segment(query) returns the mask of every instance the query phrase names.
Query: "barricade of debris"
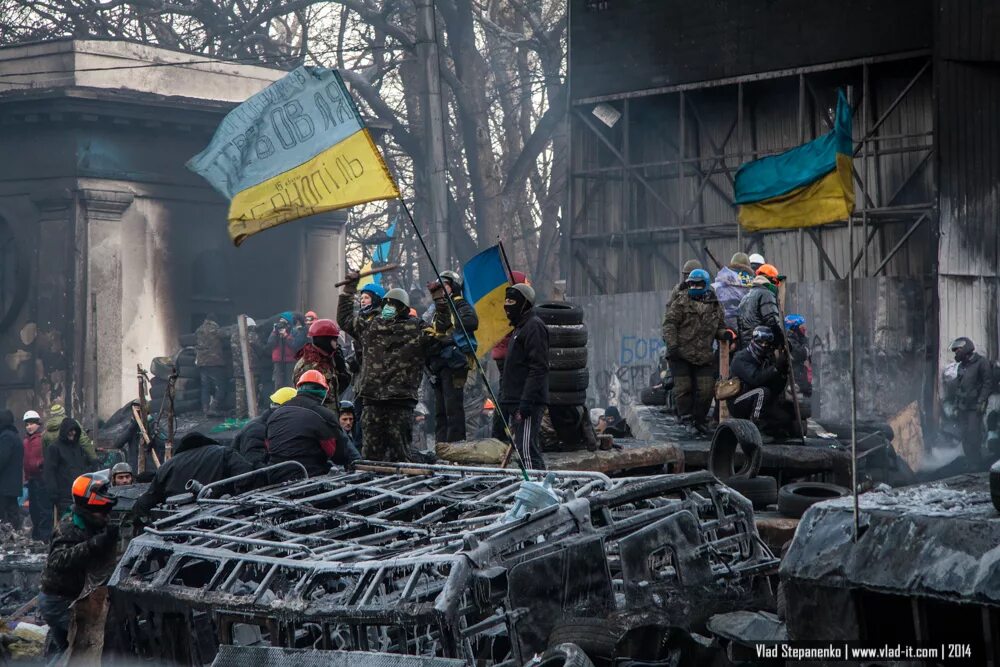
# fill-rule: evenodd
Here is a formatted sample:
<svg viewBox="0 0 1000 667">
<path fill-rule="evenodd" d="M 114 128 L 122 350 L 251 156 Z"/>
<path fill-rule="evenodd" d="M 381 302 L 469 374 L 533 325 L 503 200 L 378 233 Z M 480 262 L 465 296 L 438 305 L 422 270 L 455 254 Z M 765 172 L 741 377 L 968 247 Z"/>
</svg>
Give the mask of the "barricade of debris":
<svg viewBox="0 0 1000 667">
<path fill-rule="evenodd" d="M 571 641 L 590 643 L 590 653 L 610 652 L 614 646 L 592 646 L 621 638 L 609 628 L 671 628 L 674 632 L 702 631 L 711 615 L 735 610 L 776 608 L 772 587 L 778 561 L 757 535 L 751 503 L 706 472 L 613 480 L 596 473 L 550 473 L 547 482 L 558 501 L 512 521 L 508 513 L 524 495 L 519 474 L 497 469 L 418 465 L 363 464 L 356 472 L 317 477 L 227 498 L 213 498 L 210 488 L 201 489 L 196 500 L 174 506 L 129 545 L 109 583 L 115 615 L 125 621 L 124 647 L 143 658 L 209 665 L 222 644 L 378 652 L 401 655 L 461 659 L 470 664 L 522 664 L 555 643 Z"/>
</svg>

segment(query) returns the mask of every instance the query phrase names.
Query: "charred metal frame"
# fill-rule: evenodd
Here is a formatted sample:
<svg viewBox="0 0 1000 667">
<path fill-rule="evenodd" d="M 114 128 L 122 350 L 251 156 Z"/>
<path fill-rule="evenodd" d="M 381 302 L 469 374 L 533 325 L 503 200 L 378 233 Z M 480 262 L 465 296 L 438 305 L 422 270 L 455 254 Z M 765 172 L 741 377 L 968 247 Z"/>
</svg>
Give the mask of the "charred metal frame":
<svg viewBox="0 0 1000 667">
<path fill-rule="evenodd" d="M 401 654 L 457 658 L 489 664 L 513 657 L 520 664 L 542 648 L 556 620 L 566 614 L 603 617 L 616 613 L 641 613 L 685 628 L 705 621 L 710 613 L 748 607 L 771 599 L 769 578 L 778 562 L 757 535 L 750 503 L 706 473 L 612 480 L 600 474 L 556 473 L 553 485 L 562 502 L 507 524 L 502 520 L 522 482 L 518 475 L 499 470 L 404 464 L 384 473 L 364 471 L 319 477 L 221 499 L 203 497 L 173 510 L 130 544 L 109 584 L 136 653 L 151 658 L 163 651 L 150 631 L 171 614 L 186 614 L 190 645 L 201 643 L 210 630 L 221 643 L 232 643 L 250 627 L 257 642 L 286 647 L 382 651 Z"/>
<path fill-rule="evenodd" d="M 745 246 L 732 194 L 713 180 L 713 176 L 724 175 L 732 187 L 735 171 L 744 161 L 778 153 L 805 142 L 807 99 L 819 107 L 818 96 L 809 77 L 822 72 L 856 70 L 862 82 L 860 96 L 849 90 L 861 136 L 855 147 L 854 179 L 858 196 L 852 222 L 860 223 L 864 242 L 849 266 L 837 266 L 823 246 L 823 229 L 846 226 L 847 221 L 798 231 L 799 257 L 804 264 L 806 238 L 814 244 L 821 262 L 819 279 L 842 279 L 861 265 L 864 277 L 881 274 L 895 255 L 925 222 L 937 222 L 937 204 L 932 201 L 902 206 L 895 203 L 899 195 L 933 160 L 935 149 L 933 132 L 890 134 L 883 131 L 884 124 L 923 77 L 931 76 L 931 59 L 929 51 L 917 51 L 734 77 L 713 81 L 663 87 L 621 94 L 575 100 L 569 118 L 572 137 L 577 133 L 592 134 L 615 159 L 615 166 L 574 169 L 570 160 L 569 218 L 566 268 L 573 286 L 573 273 L 579 269 L 602 294 L 608 292 L 608 278 L 587 262 L 585 249 L 592 244 L 616 245 L 645 244 L 645 251 L 678 272 L 691 251 L 709 266 L 701 240 L 735 237 L 740 247 L 756 247 L 765 231 L 756 233 Z M 798 90 L 798 142 L 764 153 L 746 145 L 747 130 L 744 110 L 754 82 L 796 78 Z M 652 96 L 676 96 L 678 108 L 677 138 L 668 144 L 678 151 L 677 158 L 633 163 L 630 157 L 630 100 Z M 702 89 L 731 87 L 734 100 L 733 119 L 719 145 L 706 131 L 698 135 L 706 140 L 708 150 L 695 156 L 686 144 L 688 120 L 703 128 L 702 116 L 691 93 Z M 623 231 L 579 233 L 580 224 L 594 195 L 610 181 L 625 181 L 620 204 Z M 881 63 L 912 62 L 914 75 L 876 119 L 872 117 L 870 69 Z M 669 224 L 630 228 L 634 218 L 629 185 L 634 180 L 668 216 Z M 921 154 L 920 161 L 889 194 L 881 191 L 880 158 L 905 153 Z M 693 215 L 703 204 L 703 194 L 708 187 L 732 205 L 731 219 L 696 222 Z M 616 144 L 590 112 L 597 103 L 616 103 L 621 114 L 622 140 Z M 905 232 L 892 247 L 874 256 L 875 270 L 868 268 L 873 242 L 886 224 L 908 224 Z M 666 167 L 666 173 L 658 178 L 676 180 L 676 196 L 667 197 L 653 187 L 645 170 Z M 928 141 L 889 149 L 883 143 L 922 139 Z M 677 257 L 671 260 L 663 251 L 666 244 L 677 244 Z M 688 186 L 692 177 L 697 184 L 693 198 L 688 202 Z M 833 120 L 821 113 L 828 130 Z M 737 148 L 728 148 L 735 136 Z"/>
</svg>

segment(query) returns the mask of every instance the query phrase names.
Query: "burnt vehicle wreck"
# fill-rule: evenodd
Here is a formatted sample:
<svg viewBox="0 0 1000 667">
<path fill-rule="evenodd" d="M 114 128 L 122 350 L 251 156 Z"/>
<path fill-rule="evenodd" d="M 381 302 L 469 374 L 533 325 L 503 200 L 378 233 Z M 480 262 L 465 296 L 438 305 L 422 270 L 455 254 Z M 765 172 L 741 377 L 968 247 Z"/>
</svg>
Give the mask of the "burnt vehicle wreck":
<svg viewBox="0 0 1000 667">
<path fill-rule="evenodd" d="M 458 659 L 481 664 L 520 664 L 546 649 L 552 630 L 565 618 L 614 619 L 692 629 L 703 627 L 712 614 L 774 605 L 772 586 L 778 561 L 757 535 L 750 502 L 705 472 L 612 480 L 600 474 L 560 473 L 547 477 L 559 502 L 511 521 L 508 512 L 518 502 L 521 477 L 509 470 L 377 464 L 378 468 L 312 478 L 217 500 L 202 488 L 196 501 L 174 506 L 129 545 L 109 583 L 115 614 L 124 620 L 124 640 L 113 651 L 188 664 L 211 664 L 220 644 L 359 651 Z"/>
</svg>

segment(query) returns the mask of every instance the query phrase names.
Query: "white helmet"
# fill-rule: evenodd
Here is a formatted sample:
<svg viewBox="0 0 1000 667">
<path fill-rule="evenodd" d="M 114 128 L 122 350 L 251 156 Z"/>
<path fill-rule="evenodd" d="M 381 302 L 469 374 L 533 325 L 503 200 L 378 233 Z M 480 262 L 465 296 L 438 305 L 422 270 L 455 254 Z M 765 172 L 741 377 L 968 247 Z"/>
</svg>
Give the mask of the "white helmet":
<svg viewBox="0 0 1000 667">
<path fill-rule="evenodd" d="M 752 264 L 765 264 L 766 262 L 765 258 L 759 253 L 750 254 L 749 261 Z"/>
<path fill-rule="evenodd" d="M 30 420 L 35 420 L 40 422 L 41 420 L 39 413 L 33 410 L 28 410 L 30 411 L 25 412 L 22 421 L 26 422 Z"/>
<path fill-rule="evenodd" d="M 254 319 L 248 316 L 246 318 L 246 326 L 249 327 L 255 327 L 256 323 Z"/>
</svg>

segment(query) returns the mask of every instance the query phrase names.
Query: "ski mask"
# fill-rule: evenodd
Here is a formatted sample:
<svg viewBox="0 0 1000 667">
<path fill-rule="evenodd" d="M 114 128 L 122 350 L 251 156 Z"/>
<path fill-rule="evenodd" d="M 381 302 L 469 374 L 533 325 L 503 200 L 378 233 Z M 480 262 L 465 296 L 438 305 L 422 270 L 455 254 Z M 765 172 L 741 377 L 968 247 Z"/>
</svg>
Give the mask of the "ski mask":
<svg viewBox="0 0 1000 667">
<path fill-rule="evenodd" d="M 505 293 L 506 301 L 514 301 L 511 304 L 505 303 L 504 308 L 505 313 L 509 321 L 512 325 L 516 325 L 524 313 L 530 306 L 525 296 L 518 290 L 508 286 Z"/>
<path fill-rule="evenodd" d="M 314 345 L 328 355 L 332 354 L 334 350 L 334 343 L 333 345 L 334 338 L 329 336 L 314 336 L 313 341 Z"/>
</svg>

